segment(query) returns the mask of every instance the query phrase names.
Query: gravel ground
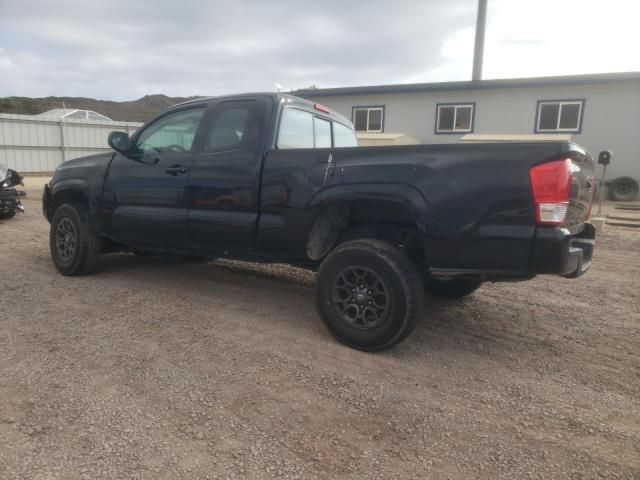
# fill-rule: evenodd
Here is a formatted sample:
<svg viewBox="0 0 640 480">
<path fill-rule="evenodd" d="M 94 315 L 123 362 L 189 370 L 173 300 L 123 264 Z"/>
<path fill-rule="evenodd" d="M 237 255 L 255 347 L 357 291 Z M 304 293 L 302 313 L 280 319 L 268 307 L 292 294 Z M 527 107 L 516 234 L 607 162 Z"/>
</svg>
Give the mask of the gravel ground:
<svg viewBox="0 0 640 480">
<path fill-rule="evenodd" d="M 56 273 L 48 255 L 48 227 L 35 197 L 26 201 L 27 214 L 0 224 L 0 290 L 4 299 L 0 317 L 0 479 L 356 478 L 417 479 L 640 478 L 640 232 L 611 229 L 599 238 L 594 264 L 588 275 L 574 281 L 544 276 L 525 283 L 486 285 L 465 301 L 449 302 L 430 299 L 423 321 L 409 339 L 391 351 L 369 355 L 339 345 L 326 333 L 313 306 L 312 274 L 282 266 L 265 267 L 229 262 L 198 264 L 122 255 L 104 257 L 99 273 L 86 278 L 65 278 Z"/>
</svg>

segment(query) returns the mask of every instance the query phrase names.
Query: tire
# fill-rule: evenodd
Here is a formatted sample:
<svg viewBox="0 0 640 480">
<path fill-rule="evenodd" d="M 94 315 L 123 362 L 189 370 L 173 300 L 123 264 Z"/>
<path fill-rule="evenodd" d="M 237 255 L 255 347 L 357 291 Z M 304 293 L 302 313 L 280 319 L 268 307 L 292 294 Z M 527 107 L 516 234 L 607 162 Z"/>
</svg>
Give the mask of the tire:
<svg viewBox="0 0 640 480">
<path fill-rule="evenodd" d="M 0 213 L 0 220 L 7 220 L 12 218 L 16 215 L 16 211 L 9 211 L 11 212 Z"/>
<path fill-rule="evenodd" d="M 328 254 L 321 264 L 316 278 L 316 302 L 322 320 L 331 334 L 341 342 L 353 348 L 366 351 L 380 351 L 392 347 L 407 337 L 413 330 L 424 309 L 424 294 L 421 276 L 409 258 L 397 247 L 377 239 L 361 239 L 343 243 Z"/>
<path fill-rule="evenodd" d="M 610 188 L 610 194 L 613 201 L 633 201 L 637 198 L 639 190 L 639 185 L 632 177 L 620 177 L 613 181 Z"/>
<path fill-rule="evenodd" d="M 65 276 L 85 275 L 91 273 L 95 268 L 100 257 L 101 247 L 101 242 L 89 221 L 89 212 L 86 206 L 80 203 L 67 203 L 57 208 L 51 221 L 50 238 L 50 249 L 53 262 L 58 271 Z"/>
<path fill-rule="evenodd" d="M 429 295 L 442 298 L 457 299 L 462 298 L 469 295 L 475 291 L 481 286 L 482 282 L 477 280 L 463 279 L 443 279 L 429 278 L 424 280 L 425 292 Z"/>
</svg>

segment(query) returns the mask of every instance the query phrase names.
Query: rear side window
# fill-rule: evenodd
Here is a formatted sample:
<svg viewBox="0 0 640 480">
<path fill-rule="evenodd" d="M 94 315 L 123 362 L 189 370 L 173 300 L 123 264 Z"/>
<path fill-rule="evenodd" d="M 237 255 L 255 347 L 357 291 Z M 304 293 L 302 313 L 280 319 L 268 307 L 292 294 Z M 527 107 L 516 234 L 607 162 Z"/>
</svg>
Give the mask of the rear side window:
<svg viewBox="0 0 640 480">
<path fill-rule="evenodd" d="M 329 148 L 332 146 L 331 141 L 331 122 L 314 116 L 314 118 L 315 148 Z"/>
<path fill-rule="evenodd" d="M 354 147 L 358 146 L 357 139 L 354 131 L 350 128 L 346 126 L 336 122 L 335 121 L 333 125 L 334 137 L 334 147 Z"/>
<path fill-rule="evenodd" d="M 304 111 L 292 108 L 286 108 L 283 112 L 281 118 L 277 143 L 277 147 L 281 149 L 306 148 L 314 148 L 314 137 L 313 114 Z"/>
<path fill-rule="evenodd" d="M 216 150 L 226 148 L 232 148 L 243 143 L 247 132 L 248 122 L 250 116 L 251 102 L 229 102 L 231 103 L 221 105 L 219 112 L 217 112 L 212 126 L 207 135 L 207 142 L 205 146 L 205 150 Z"/>
</svg>

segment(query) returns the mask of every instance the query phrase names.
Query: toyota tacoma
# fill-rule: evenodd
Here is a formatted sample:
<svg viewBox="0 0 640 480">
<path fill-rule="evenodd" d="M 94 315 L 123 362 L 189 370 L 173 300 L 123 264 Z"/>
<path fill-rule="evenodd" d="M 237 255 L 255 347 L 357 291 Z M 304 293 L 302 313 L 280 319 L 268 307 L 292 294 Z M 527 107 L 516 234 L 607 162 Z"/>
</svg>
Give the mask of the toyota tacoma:
<svg viewBox="0 0 640 480">
<path fill-rule="evenodd" d="M 61 163 L 43 194 L 43 211 L 50 224 L 50 250 L 54 265 L 64 275 L 82 275 L 93 271 L 103 253 L 122 252 L 239 259 L 266 262 L 284 262 L 316 270 L 316 301 L 321 318 L 334 337 L 355 349 L 386 350 L 408 336 L 423 313 L 426 295 L 458 298 L 471 294 L 484 282 L 519 281 L 547 273 L 573 279 L 589 270 L 596 231 L 588 222 L 594 191 L 594 163 L 589 153 L 571 141 L 358 147 L 353 125 L 347 118 L 321 105 L 289 95 L 272 93 L 196 99 L 165 109 L 130 137 L 125 132 L 112 132 L 108 139 L 113 151 Z"/>
</svg>

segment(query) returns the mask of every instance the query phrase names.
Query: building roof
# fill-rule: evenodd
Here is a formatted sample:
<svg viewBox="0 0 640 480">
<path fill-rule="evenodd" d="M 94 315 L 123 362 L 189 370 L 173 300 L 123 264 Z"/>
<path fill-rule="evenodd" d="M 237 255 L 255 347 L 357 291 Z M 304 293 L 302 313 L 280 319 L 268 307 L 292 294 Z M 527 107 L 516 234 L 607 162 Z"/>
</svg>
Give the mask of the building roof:
<svg viewBox="0 0 640 480">
<path fill-rule="evenodd" d="M 111 121 L 113 120 L 103 115 L 91 110 L 73 109 L 66 108 L 66 109 L 61 108 L 57 108 L 45 112 L 37 116 L 42 117 L 52 117 L 56 118 L 79 119 L 83 119 L 107 121 Z"/>
<path fill-rule="evenodd" d="M 311 97 L 364 95 L 377 94 L 411 93 L 437 91 L 472 90 L 507 88 L 589 84 L 609 83 L 635 81 L 640 81 L 640 72 L 618 72 L 616 73 L 608 73 L 562 76 L 503 79 L 496 79 L 473 81 L 463 81 L 428 83 L 400 84 L 364 86 L 332 88 L 302 89 L 292 92 L 292 94 L 306 98 Z"/>
</svg>

